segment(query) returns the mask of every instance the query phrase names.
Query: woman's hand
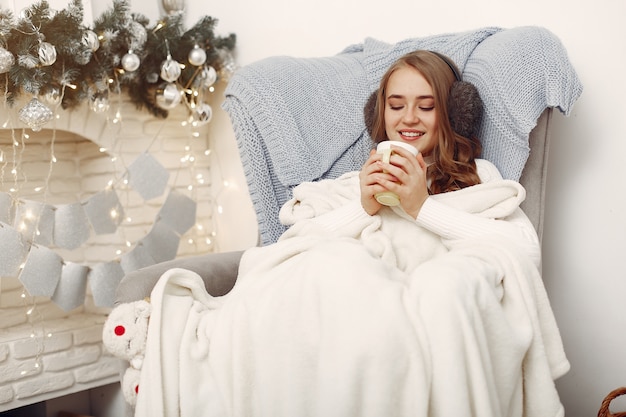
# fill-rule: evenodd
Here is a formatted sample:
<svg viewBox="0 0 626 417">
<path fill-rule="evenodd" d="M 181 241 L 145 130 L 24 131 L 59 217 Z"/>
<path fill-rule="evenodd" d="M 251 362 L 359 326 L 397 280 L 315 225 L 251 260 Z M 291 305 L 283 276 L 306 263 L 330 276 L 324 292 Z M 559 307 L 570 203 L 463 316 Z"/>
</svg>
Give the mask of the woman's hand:
<svg viewBox="0 0 626 417">
<path fill-rule="evenodd" d="M 376 214 L 382 206 L 375 198 L 376 194 L 386 190 L 378 182 L 378 177 L 385 175 L 382 171 L 382 169 L 379 164 L 382 160 L 382 155 L 377 154 L 375 150 L 370 150 L 370 156 L 364 164 L 359 174 L 361 197 L 361 204 L 365 211 L 370 215 Z"/>
<path fill-rule="evenodd" d="M 388 163 L 382 162 L 382 155 L 372 150 L 360 173 L 361 202 L 365 211 L 370 215 L 376 214 L 382 206 L 374 197 L 378 192 L 389 191 L 394 192 L 400 199 L 400 204 L 406 213 L 416 219 L 422 206 L 428 197 L 428 192 L 426 178 L 426 165 L 421 154 L 414 156 L 405 149 L 398 147 L 393 147 L 394 151 Z"/>
</svg>

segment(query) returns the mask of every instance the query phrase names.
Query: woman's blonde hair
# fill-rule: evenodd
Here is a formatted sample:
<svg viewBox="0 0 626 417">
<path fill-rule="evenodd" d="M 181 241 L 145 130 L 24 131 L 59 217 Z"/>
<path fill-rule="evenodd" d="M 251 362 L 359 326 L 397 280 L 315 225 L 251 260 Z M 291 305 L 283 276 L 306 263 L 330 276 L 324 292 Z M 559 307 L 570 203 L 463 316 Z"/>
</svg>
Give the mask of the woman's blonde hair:
<svg viewBox="0 0 626 417">
<path fill-rule="evenodd" d="M 482 147 L 477 137 L 466 137 L 454 131 L 450 122 L 448 105 L 451 89 L 454 83 L 458 81 L 450 66 L 454 64 L 432 52 L 424 50 L 419 50 L 408 53 L 397 60 L 382 77 L 377 94 L 372 123 L 371 136 L 376 143 L 390 139 L 386 135 L 384 115 L 386 103 L 386 88 L 391 75 L 400 68 L 411 67 L 418 71 L 426 80 L 432 88 L 438 120 L 437 127 L 438 141 L 433 150 L 433 164 L 429 167 L 428 174 L 430 181 L 430 194 L 436 194 L 456 190 L 480 183 L 476 168 L 475 159 L 479 157 Z"/>
</svg>

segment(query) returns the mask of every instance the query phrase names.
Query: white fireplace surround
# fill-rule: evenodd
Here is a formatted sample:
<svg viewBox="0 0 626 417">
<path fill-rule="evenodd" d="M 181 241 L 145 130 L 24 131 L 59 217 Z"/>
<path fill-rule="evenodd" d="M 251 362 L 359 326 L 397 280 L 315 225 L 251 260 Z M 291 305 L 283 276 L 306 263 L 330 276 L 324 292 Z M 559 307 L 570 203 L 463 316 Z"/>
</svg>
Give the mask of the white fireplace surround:
<svg viewBox="0 0 626 417">
<path fill-rule="evenodd" d="M 46 183 L 49 188 L 46 204 L 74 203 L 98 192 L 112 176 L 116 176 L 139 155 L 147 150 L 171 173 L 168 188 L 187 193 L 189 184 L 195 184 L 194 195 L 197 205 L 197 224 L 204 225 L 203 233 L 210 235 L 214 207 L 210 189 L 209 157 L 204 152 L 208 147 L 208 126 L 192 129 L 182 125 L 188 116 L 185 107 L 171 111 L 167 119 L 157 119 L 144 110 L 137 110 L 132 103 L 122 100 L 118 107 L 112 106 L 107 114 L 95 114 L 86 105 L 71 111 L 59 110 L 57 119 L 48 123 L 41 132 L 23 131 L 31 136 L 18 149 L 21 153 L 20 169 L 29 170 L 26 181 L 19 184 L 19 198 L 37 200 L 37 194 L 30 191 L 36 186 Z M 17 277 L 0 277 L 0 412 L 117 382 L 126 366 L 103 350 L 101 339 L 102 325 L 110 308 L 95 307 L 88 288 L 85 305 L 67 312 L 45 297 L 29 297 Z M 132 218 L 132 223 L 120 226 L 116 234 L 93 236 L 78 249 L 70 251 L 55 248 L 64 260 L 88 265 L 115 259 L 117 250 L 129 242 L 135 242 L 147 233 L 167 194 L 145 202 L 130 188 L 120 199 L 127 216 Z M 216 250 L 207 239 L 198 239 L 198 230 L 189 230 L 180 240 L 178 257 Z M 5 158 L 12 150 L 12 133 L 20 137 L 23 129 L 16 118 L 19 104 L 10 110 L 9 125 L 15 128 L 13 133 L 5 126 L 0 126 L 0 149 L 5 150 Z M 14 183 L 8 168 L 1 174 L 0 191 L 7 192 Z M 50 140 L 53 134 L 56 161 L 51 177 L 46 181 L 50 158 Z M 182 160 L 189 154 L 196 156 L 193 164 Z M 114 115 L 118 109 L 122 121 L 114 122 Z M 205 179 L 201 185 L 197 180 L 201 175 Z"/>
</svg>

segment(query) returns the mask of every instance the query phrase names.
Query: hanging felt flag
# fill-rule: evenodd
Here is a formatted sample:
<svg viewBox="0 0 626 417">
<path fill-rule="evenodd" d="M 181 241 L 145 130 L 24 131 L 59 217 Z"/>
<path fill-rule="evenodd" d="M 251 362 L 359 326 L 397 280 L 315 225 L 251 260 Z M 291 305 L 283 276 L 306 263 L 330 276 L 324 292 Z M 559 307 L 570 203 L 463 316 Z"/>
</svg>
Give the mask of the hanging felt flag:
<svg viewBox="0 0 626 417">
<path fill-rule="evenodd" d="M 52 297 L 52 301 L 66 311 L 69 311 L 78 307 L 84 303 L 89 269 L 87 266 L 71 262 L 66 262 L 62 269 L 61 278 L 56 288 Z"/>
<path fill-rule="evenodd" d="M 115 293 L 116 289 L 124 275 L 124 272 L 119 262 L 111 261 L 111 262 L 96 264 L 91 270 L 88 276 L 88 279 L 95 305 L 99 307 L 113 307 L 115 300 Z"/>
<path fill-rule="evenodd" d="M 96 234 L 105 234 L 114 233 L 121 222 L 124 215 L 123 207 L 120 203 L 117 193 L 114 189 L 110 188 L 97 193 L 90 198 L 88 200 L 84 206 L 85 211 L 93 229 Z"/>
<path fill-rule="evenodd" d="M 16 276 L 28 249 L 27 244 L 20 233 L 8 224 L 0 222 L 0 276 L 7 277 Z"/>
<path fill-rule="evenodd" d="M 14 221 L 14 226 L 26 239 L 40 245 L 47 246 L 52 245 L 54 224 L 54 209 L 52 206 L 36 201 L 22 200 L 17 206 Z"/>
<path fill-rule="evenodd" d="M 30 250 L 19 278 L 23 285 L 31 296 L 41 296 L 50 297 L 52 296 L 61 277 L 63 258 L 52 250 L 44 246 L 39 246 L 33 245 Z"/>
<path fill-rule="evenodd" d="M 172 190 L 168 195 L 166 200 L 158 213 L 158 218 L 170 226 L 180 235 L 184 234 L 190 228 L 196 223 L 196 207 L 197 205 L 195 201 L 179 192 Z"/>
<path fill-rule="evenodd" d="M 55 214 L 54 237 L 54 242 L 57 247 L 68 249 L 76 249 L 86 241 L 90 235 L 89 221 L 81 203 L 70 204 L 57 206 Z"/>
<path fill-rule="evenodd" d="M 146 201 L 162 195 L 169 179 L 169 172 L 151 155 L 144 152 L 128 167 L 128 179 L 130 186 L 142 196 Z"/>
<path fill-rule="evenodd" d="M 13 224 L 14 217 L 15 213 L 15 209 L 13 203 L 13 199 L 11 195 L 7 193 L 0 192 L 0 222 L 8 224 Z"/>
<path fill-rule="evenodd" d="M 149 253 L 146 247 L 140 245 L 136 245 L 132 250 L 122 255 L 120 261 L 122 268 L 125 273 L 128 273 L 141 268 L 152 265 L 156 263 Z"/>
<path fill-rule="evenodd" d="M 180 238 L 170 226 L 162 221 L 156 221 L 150 232 L 140 241 L 140 245 L 144 247 L 157 264 L 158 263 L 174 259 L 178 250 Z"/>
</svg>

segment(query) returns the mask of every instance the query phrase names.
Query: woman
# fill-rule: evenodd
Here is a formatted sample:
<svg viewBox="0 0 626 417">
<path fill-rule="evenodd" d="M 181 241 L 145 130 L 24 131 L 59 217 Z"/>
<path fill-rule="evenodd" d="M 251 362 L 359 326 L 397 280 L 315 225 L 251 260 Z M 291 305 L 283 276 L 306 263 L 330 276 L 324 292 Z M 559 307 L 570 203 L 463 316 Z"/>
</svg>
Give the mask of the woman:
<svg viewBox="0 0 626 417">
<path fill-rule="evenodd" d="M 453 129 L 451 121 L 463 134 L 472 135 L 477 129 L 465 125 L 474 124 L 481 112 L 480 103 L 466 97 L 450 97 L 452 88 L 463 88 L 466 96 L 468 85 L 458 79 L 458 70 L 448 58 L 430 51 L 419 50 L 407 54 L 396 61 L 383 76 L 375 96 L 375 106 L 366 110 L 366 120 L 375 143 L 387 140 L 401 141 L 416 147 L 420 153 L 415 157 L 401 147 L 396 147 L 389 163 L 383 163 L 381 155 L 373 150 L 359 174 L 361 198 L 360 207 L 356 204 L 346 205 L 333 214 L 328 214 L 318 220 L 320 224 L 331 228 L 347 221 L 346 219 L 378 214 L 382 206 L 374 197 L 377 193 L 388 190 L 399 195 L 401 208 L 420 225 L 447 240 L 463 239 L 493 234 L 503 236 L 516 242 L 539 267 L 541 257 L 540 246 L 535 229 L 522 210 L 518 209 L 504 219 L 491 219 L 456 210 L 428 196 L 457 190 L 478 184 L 503 179 L 498 170 L 491 162 L 478 158 L 482 147 L 477 137 L 464 137 Z M 463 117 L 471 121 L 459 121 Z"/>
</svg>

